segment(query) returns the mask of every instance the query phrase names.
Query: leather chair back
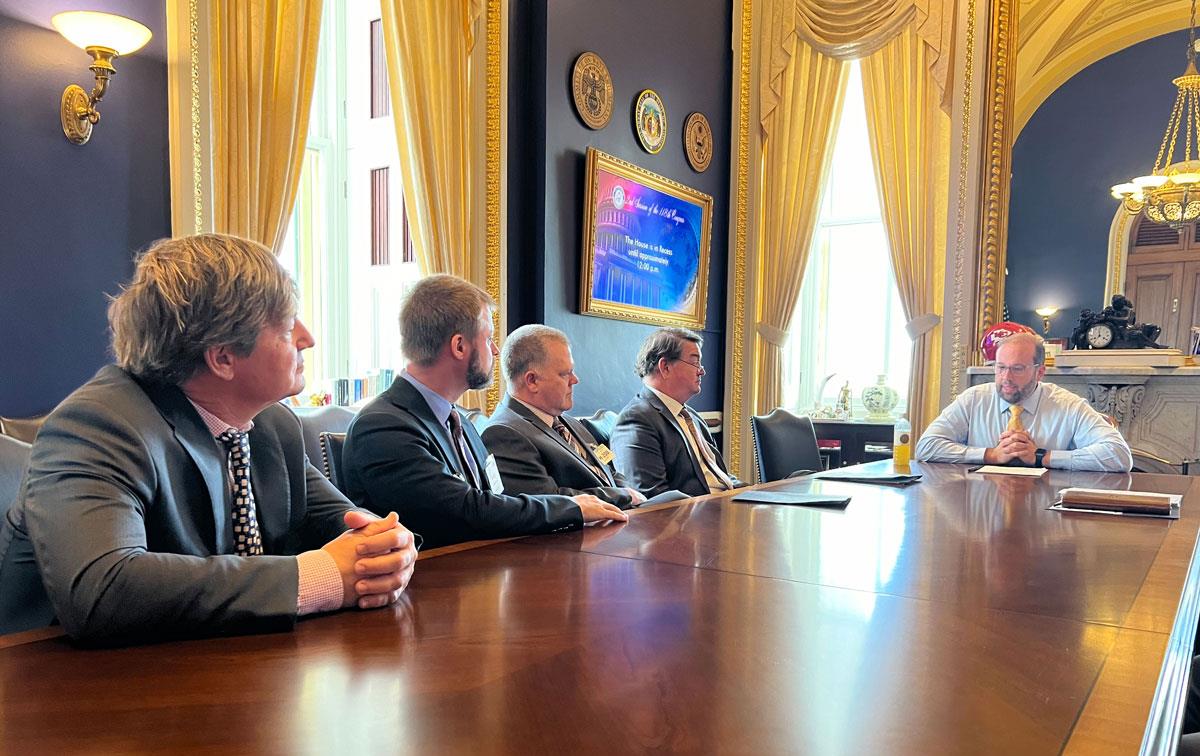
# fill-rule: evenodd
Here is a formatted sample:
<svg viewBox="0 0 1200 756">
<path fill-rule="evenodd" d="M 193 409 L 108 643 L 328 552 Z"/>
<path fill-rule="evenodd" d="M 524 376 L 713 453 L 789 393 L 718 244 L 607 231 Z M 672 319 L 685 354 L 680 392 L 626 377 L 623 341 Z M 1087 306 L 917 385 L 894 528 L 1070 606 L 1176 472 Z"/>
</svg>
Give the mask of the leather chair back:
<svg viewBox="0 0 1200 756">
<path fill-rule="evenodd" d="M 797 416 L 779 407 L 765 416 L 752 416 L 751 425 L 759 482 L 768 482 L 782 479 L 800 471 L 811 472 L 821 471 L 824 467 L 811 418 Z"/>
<path fill-rule="evenodd" d="M 319 433 L 320 456 L 322 463 L 322 469 L 324 473 L 338 490 L 346 494 L 346 490 L 342 465 L 342 453 L 346 437 L 346 433 L 323 432 Z"/>
<path fill-rule="evenodd" d="M 31 446 L 23 441 L 8 436 L 0 435 L 0 520 L 16 500 L 20 490 L 20 486 L 29 461 Z"/>
<path fill-rule="evenodd" d="M 599 409 L 590 417 L 581 417 L 577 418 L 593 436 L 599 444 L 610 446 L 610 441 L 618 416 L 615 412 L 605 409 Z"/>
<path fill-rule="evenodd" d="M 20 440 L 28 444 L 32 444 L 41 426 L 48 416 L 46 415 L 36 417 L 26 418 L 14 418 L 0 417 L 0 434 Z"/>
<path fill-rule="evenodd" d="M 320 434 L 324 432 L 345 433 L 356 413 L 348 407 L 335 405 L 328 405 L 321 407 L 301 407 L 293 409 L 301 421 L 303 441 L 306 453 L 313 464 L 318 465 L 322 452 Z"/>
</svg>

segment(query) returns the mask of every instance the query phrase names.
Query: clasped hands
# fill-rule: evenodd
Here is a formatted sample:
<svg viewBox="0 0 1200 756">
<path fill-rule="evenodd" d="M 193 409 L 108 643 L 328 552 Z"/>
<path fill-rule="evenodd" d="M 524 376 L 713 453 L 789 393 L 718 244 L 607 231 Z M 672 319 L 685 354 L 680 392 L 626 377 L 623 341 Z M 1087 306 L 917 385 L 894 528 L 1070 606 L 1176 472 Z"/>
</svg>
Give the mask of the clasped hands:
<svg viewBox="0 0 1200 756">
<path fill-rule="evenodd" d="M 1007 430 L 1001 433 L 997 447 L 986 449 L 985 456 L 985 462 L 991 464 L 1007 464 L 1015 460 L 1028 465 L 1033 465 L 1036 458 L 1037 445 L 1026 430 Z"/>
<path fill-rule="evenodd" d="M 358 510 L 350 510 L 343 517 L 349 530 L 321 548 L 335 558 L 343 583 L 343 608 L 354 606 L 363 609 L 382 607 L 397 601 L 411 578 L 417 555 L 414 536 L 398 520 L 398 516 L 394 511 L 382 519 Z"/>
</svg>

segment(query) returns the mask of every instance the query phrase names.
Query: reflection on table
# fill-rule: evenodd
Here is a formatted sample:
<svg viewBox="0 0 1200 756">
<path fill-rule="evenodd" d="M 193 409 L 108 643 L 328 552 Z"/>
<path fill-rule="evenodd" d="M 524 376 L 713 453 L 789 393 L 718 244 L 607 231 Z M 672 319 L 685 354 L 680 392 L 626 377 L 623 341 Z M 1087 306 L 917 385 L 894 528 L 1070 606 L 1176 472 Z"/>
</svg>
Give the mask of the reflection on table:
<svg viewBox="0 0 1200 756">
<path fill-rule="evenodd" d="M 1054 471 L 1040 479 L 997 478 L 967 473 L 963 466 L 912 464 L 924 481 L 904 489 L 809 479 L 782 480 L 767 487 L 847 494 L 852 501 L 845 511 L 742 503 L 726 494 L 640 510 L 624 525 L 425 554 L 404 602 L 386 611 L 346 613 L 304 621 L 294 633 L 192 641 L 118 650 L 79 650 L 61 637 L 0 646 L 0 729 L 13 752 L 64 750 L 126 751 L 212 748 L 282 751 L 518 752 L 633 751 L 864 753 L 1053 753 L 1107 748 L 1134 753 L 1142 740 L 1177 618 L 1195 626 L 1196 614 L 1176 616 L 1200 522 L 1200 496 L 1190 490 L 1191 478 L 1147 475 L 1116 476 Z M 1182 518 L 1175 521 L 1047 512 L 1055 491 L 1066 486 L 1115 487 L 1185 494 Z"/>
</svg>

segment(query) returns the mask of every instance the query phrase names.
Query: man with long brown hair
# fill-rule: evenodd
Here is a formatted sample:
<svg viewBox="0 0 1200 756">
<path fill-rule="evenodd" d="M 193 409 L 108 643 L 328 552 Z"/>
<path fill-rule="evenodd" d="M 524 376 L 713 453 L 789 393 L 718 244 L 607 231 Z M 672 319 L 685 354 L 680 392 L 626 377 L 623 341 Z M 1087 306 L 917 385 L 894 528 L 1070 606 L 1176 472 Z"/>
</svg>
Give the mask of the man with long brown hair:
<svg viewBox="0 0 1200 756">
<path fill-rule="evenodd" d="M 50 414 L 35 441 L 24 489 L 0 530 L 0 633 L 47 625 L 55 616 L 73 638 L 110 643 L 188 635 L 288 629 L 299 615 L 354 606 L 379 607 L 397 600 L 412 574 L 415 557 L 413 538 L 393 513 L 382 519 L 353 506 L 306 460 L 297 417 L 277 402 L 304 389 L 302 352 L 313 346 L 312 336 L 296 316 L 295 286 L 272 254 L 258 243 L 218 234 L 159 241 L 138 260 L 133 280 L 108 308 L 116 364 L 105 367 Z"/>
</svg>

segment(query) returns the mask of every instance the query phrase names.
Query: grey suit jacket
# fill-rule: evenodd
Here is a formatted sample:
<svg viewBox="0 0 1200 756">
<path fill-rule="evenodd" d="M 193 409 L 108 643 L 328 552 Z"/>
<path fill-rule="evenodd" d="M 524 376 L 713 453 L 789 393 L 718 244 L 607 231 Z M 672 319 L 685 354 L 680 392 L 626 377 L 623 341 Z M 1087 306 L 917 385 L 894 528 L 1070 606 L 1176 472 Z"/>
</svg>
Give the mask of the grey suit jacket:
<svg viewBox="0 0 1200 756">
<path fill-rule="evenodd" d="M 431 548 L 477 539 L 536 534 L 582 527 L 583 519 L 579 506 L 569 498 L 557 495 L 511 495 L 493 490 L 484 470 L 488 451 L 470 421 L 462 419 L 464 433 L 482 480 L 482 488 L 474 488 L 465 479 L 448 430 L 436 419 L 424 397 L 404 378 L 398 377 L 389 389 L 363 407 L 349 428 L 343 452 L 343 466 L 347 490 L 353 502 L 383 515 L 394 509 L 409 528 L 424 536 L 424 547 Z"/>
<path fill-rule="evenodd" d="M 616 456 L 616 466 L 635 487 L 650 498 L 673 488 L 693 496 L 706 495 L 710 493 L 700 462 L 694 455 L 682 429 L 658 396 L 648 389 L 644 389 L 627 404 L 619 415 L 611 438 L 612 450 Z M 706 443 L 710 446 L 719 465 L 728 475 L 728 469 L 705 423 L 691 408 L 687 408 Z M 734 476 L 730 475 L 736 487 L 747 485 Z"/>
<path fill-rule="evenodd" d="M 250 433 L 251 475 L 264 556 L 235 557 L 226 454 L 181 391 L 175 386 L 143 385 L 116 366 L 106 366 L 51 413 L 33 446 L 25 488 L 0 529 L 0 621 L 7 632 L 48 624 L 55 615 L 73 638 L 116 643 L 142 638 L 289 629 L 297 617 L 298 571 L 294 555 L 327 543 L 345 530 L 343 514 L 353 506 L 306 460 L 298 418 L 281 404 L 260 412 Z"/>
<path fill-rule="evenodd" d="M 495 458 L 507 492 L 533 494 L 555 493 L 569 496 L 591 494 L 622 508 L 633 507 L 632 497 L 623 476 L 609 465 L 603 465 L 592 451 L 598 444 L 593 436 L 574 418 L 563 415 L 562 420 L 587 449 L 589 460 L 585 461 L 551 428 L 523 403 L 506 396 L 497 407 L 482 435 L 484 443 Z M 599 468 L 605 476 L 599 477 L 589 463 Z"/>
</svg>

